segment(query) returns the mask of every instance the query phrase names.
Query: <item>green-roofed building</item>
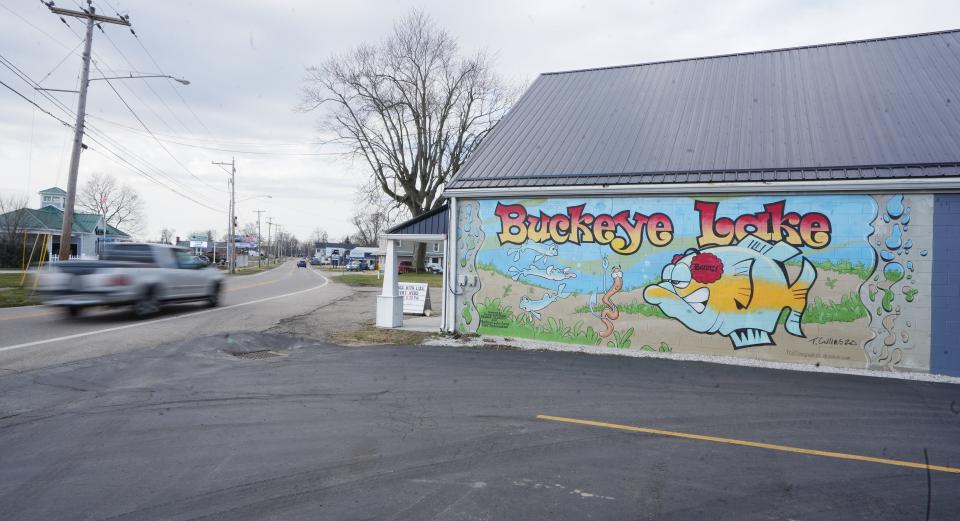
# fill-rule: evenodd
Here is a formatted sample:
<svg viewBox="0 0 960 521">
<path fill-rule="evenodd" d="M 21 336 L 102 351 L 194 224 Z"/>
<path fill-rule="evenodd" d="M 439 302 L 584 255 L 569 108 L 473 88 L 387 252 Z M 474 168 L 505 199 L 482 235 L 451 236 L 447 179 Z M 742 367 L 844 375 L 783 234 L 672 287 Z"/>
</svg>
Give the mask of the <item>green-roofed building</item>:
<svg viewBox="0 0 960 521">
<path fill-rule="evenodd" d="M 32 262 L 37 262 L 40 257 L 39 252 L 44 251 L 44 260 L 56 259 L 59 254 L 66 192 L 60 188 L 54 187 L 39 192 L 40 196 L 40 207 L 36 209 L 27 208 L 17 211 L 0 214 L 0 228 L 8 230 L 15 228 L 26 237 L 27 250 L 33 249 Z M 130 235 L 115 227 L 105 223 L 103 215 L 75 212 L 70 247 L 72 259 L 96 259 L 103 243 L 131 240 Z"/>
</svg>

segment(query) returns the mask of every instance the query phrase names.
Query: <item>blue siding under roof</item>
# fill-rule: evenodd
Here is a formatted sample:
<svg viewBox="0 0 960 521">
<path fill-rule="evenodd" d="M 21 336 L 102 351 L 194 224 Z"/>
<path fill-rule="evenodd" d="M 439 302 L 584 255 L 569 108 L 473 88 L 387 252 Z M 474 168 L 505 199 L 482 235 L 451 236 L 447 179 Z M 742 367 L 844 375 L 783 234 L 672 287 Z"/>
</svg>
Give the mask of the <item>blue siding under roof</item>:
<svg viewBox="0 0 960 521">
<path fill-rule="evenodd" d="M 960 176 L 960 30 L 751 53 L 540 75 L 446 188 L 453 189 L 529 186 L 813 180 Z"/>
<path fill-rule="evenodd" d="M 448 227 L 448 208 L 446 204 L 435 209 L 420 215 L 396 226 L 388 230 L 386 234 L 425 235 L 446 235 Z"/>
</svg>

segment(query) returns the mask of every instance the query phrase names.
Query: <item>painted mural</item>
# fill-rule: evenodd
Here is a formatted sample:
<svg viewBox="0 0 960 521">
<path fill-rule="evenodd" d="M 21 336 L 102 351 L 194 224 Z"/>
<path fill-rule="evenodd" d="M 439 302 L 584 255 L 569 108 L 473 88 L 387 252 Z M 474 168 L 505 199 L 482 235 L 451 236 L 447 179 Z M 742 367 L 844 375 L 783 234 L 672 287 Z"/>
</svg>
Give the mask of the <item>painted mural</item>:
<svg viewBox="0 0 960 521">
<path fill-rule="evenodd" d="M 684 352 L 856 367 L 929 370 L 929 293 L 931 266 L 932 195 L 857 195 L 542 199 L 465 201 L 458 206 L 456 303 L 459 329 L 464 332 L 659 352 Z"/>
</svg>

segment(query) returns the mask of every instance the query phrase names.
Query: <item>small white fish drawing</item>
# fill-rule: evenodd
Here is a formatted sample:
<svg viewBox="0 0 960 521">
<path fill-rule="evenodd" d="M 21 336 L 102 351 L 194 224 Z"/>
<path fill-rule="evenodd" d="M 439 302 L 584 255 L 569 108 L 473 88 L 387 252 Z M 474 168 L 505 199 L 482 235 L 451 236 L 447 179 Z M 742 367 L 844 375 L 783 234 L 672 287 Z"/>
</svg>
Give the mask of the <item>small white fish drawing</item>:
<svg viewBox="0 0 960 521">
<path fill-rule="evenodd" d="M 557 265 L 549 265 L 545 268 L 540 268 L 532 264 L 527 267 L 522 269 L 512 266 L 508 268 L 508 272 L 513 273 L 512 280 L 518 281 L 522 276 L 539 277 L 547 280 L 558 281 L 569 279 L 577 277 L 577 274 L 572 272 L 570 268 Z"/>
<path fill-rule="evenodd" d="M 540 299 L 532 300 L 525 296 L 521 296 L 519 307 L 530 315 L 531 319 L 542 320 L 541 311 L 559 299 L 565 299 L 572 294 L 564 292 L 566 284 L 561 282 L 556 292 L 546 292 Z"/>
<path fill-rule="evenodd" d="M 508 255 L 512 255 L 515 262 L 520 260 L 520 257 L 523 252 L 527 250 L 537 253 L 533 260 L 534 263 L 548 256 L 551 257 L 556 257 L 558 253 L 557 245 L 553 244 L 547 246 L 534 243 L 526 243 L 517 248 L 509 249 L 507 252 Z"/>
</svg>

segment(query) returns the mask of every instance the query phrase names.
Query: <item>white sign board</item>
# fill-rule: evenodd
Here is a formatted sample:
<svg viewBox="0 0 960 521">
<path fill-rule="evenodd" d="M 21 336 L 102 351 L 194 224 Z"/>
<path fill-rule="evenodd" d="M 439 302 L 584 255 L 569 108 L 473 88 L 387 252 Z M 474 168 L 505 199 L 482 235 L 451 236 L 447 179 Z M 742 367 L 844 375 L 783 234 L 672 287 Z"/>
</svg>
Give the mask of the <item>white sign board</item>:
<svg viewBox="0 0 960 521">
<path fill-rule="evenodd" d="M 206 248 L 207 246 L 207 241 L 194 240 L 190 240 L 190 247 L 193 248 Z"/>
<path fill-rule="evenodd" d="M 428 287 L 428 283 L 412 283 L 398 282 L 399 294 L 403 299 L 403 314 L 412 314 L 425 315 L 426 311 L 431 309 Z"/>
</svg>

